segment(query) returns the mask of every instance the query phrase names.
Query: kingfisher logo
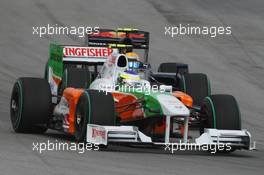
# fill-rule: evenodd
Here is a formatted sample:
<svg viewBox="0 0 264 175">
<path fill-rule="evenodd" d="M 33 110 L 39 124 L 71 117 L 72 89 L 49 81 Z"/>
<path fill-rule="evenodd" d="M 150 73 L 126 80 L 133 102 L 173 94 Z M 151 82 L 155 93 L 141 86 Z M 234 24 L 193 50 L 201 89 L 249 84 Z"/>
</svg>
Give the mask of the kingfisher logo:
<svg viewBox="0 0 264 175">
<path fill-rule="evenodd" d="M 111 48 L 97 47 L 64 47 L 63 50 L 64 57 L 107 57 L 111 55 L 112 51 L 112 49 Z"/>
<path fill-rule="evenodd" d="M 106 139 L 106 131 L 98 130 L 96 128 L 92 128 L 92 138 L 101 137 L 102 139 Z"/>
</svg>

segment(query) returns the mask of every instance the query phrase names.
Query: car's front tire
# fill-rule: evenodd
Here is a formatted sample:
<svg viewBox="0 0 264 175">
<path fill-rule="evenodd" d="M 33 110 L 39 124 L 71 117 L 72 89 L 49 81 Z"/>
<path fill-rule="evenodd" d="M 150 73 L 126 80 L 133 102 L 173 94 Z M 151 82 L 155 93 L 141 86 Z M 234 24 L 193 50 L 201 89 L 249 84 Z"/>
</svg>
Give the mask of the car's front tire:
<svg viewBox="0 0 264 175">
<path fill-rule="evenodd" d="M 218 94 L 216 95 L 211 95 L 206 97 L 203 101 L 201 108 L 201 113 L 205 116 L 204 120 L 205 119 L 202 123 L 201 133 L 203 133 L 204 128 L 212 128 L 224 130 L 241 130 L 241 120 L 239 107 L 235 98 L 231 95 L 222 94 Z M 225 149 L 217 152 L 222 152 L 226 153 L 235 151 L 237 149 L 233 147 L 229 150 Z"/>
<path fill-rule="evenodd" d="M 241 125 L 240 112 L 236 99 L 231 95 L 222 94 L 218 94 L 216 95 L 211 95 L 205 98 L 202 104 L 201 109 L 202 113 L 205 114 L 207 122 L 206 123 L 205 127 L 210 128 L 222 129 L 231 130 L 241 130 Z"/>
<path fill-rule="evenodd" d="M 115 106 L 113 98 L 111 93 L 100 92 L 96 90 L 85 90 L 83 94 L 80 97 L 77 104 L 76 109 L 74 123 L 75 131 L 74 135 L 77 142 L 84 142 L 86 137 L 86 134 L 87 124 L 93 124 L 109 126 L 114 126 L 116 123 Z"/>
</svg>

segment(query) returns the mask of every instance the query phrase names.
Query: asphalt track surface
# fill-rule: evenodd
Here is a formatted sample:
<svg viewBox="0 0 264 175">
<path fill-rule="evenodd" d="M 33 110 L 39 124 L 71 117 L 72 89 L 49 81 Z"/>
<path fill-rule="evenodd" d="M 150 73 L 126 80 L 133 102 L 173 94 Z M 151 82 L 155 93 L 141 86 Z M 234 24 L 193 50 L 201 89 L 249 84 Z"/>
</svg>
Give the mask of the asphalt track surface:
<svg viewBox="0 0 264 175">
<path fill-rule="evenodd" d="M 0 175 L 71 174 L 90 174 L 94 175 L 111 174 L 119 175 L 128 174 L 222 174 L 263 174 L 264 151 L 263 147 L 264 143 L 264 111 L 264 34 L 264 0 L 186 0 L 182 1 L 178 0 L 104 0 L 68 0 L 64 1 L 44 0 L 37 1 L 29 0 L 0 0 L 0 80 L 1 84 L 0 89 Z M 233 94 L 237 99 L 241 108 L 243 127 L 250 130 L 257 145 L 258 150 L 253 152 L 238 151 L 229 155 L 213 155 L 203 152 L 177 152 L 172 155 L 161 150 L 114 146 L 106 151 L 88 151 L 83 154 L 70 151 L 45 152 L 41 154 L 32 151 L 32 142 L 52 140 L 67 141 L 69 138 L 50 130 L 44 135 L 17 134 L 13 132 L 9 118 L 9 105 L 11 90 L 16 78 L 23 76 L 29 76 L 38 77 L 43 76 L 44 66 L 48 56 L 48 46 L 50 42 L 55 42 L 67 44 L 82 44 L 82 39 L 75 36 L 46 36 L 41 38 L 32 34 L 32 27 L 45 25 L 49 23 L 63 25 L 95 25 L 106 28 L 117 27 L 132 27 L 150 31 L 151 35 L 151 43 L 150 56 L 152 65 L 155 70 L 160 62 L 173 61 L 189 63 L 191 72 L 203 72 L 209 75 L 212 85 L 213 93 L 224 93 Z M 171 38 L 164 35 L 164 26 L 176 26 L 180 23 L 195 25 L 208 25 L 231 25 L 233 35 L 214 38 L 207 36 L 187 36 Z"/>
</svg>

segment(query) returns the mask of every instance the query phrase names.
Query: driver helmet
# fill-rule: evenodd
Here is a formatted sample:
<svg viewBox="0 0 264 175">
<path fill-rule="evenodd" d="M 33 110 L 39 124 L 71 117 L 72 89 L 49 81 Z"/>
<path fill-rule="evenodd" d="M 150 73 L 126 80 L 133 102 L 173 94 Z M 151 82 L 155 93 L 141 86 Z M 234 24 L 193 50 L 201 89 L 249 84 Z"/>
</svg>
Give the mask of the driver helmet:
<svg viewBox="0 0 264 175">
<path fill-rule="evenodd" d="M 126 55 L 127 58 L 132 60 L 136 60 L 140 61 L 139 56 L 137 53 L 133 52 L 127 52 Z"/>
<path fill-rule="evenodd" d="M 144 64 L 140 59 L 137 53 L 133 52 L 128 52 L 127 54 L 126 52 L 126 56 L 128 59 L 128 70 L 133 71 L 137 73 L 143 72 L 141 71 L 144 70 Z"/>
</svg>

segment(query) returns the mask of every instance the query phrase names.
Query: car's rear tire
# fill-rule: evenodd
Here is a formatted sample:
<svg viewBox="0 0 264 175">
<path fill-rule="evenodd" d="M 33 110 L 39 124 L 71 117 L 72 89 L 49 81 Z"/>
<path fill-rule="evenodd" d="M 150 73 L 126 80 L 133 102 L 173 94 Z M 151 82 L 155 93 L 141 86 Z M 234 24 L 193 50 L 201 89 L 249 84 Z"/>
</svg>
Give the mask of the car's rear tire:
<svg viewBox="0 0 264 175">
<path fill-rule="evenodd" d="M 80 142 L 84 142 L 86 137 L 86 134 L 87 124 L 94 124 L 110 126 L 114 126 L 116 123 L 115 106 L 113 98 L 111 94 L 112 93 L 109 93 L 105 94 L 104 92 L 100 92 L 96 90 L 85 90 L 85 91 L 80 97 L 77 104 L 76 109 L 74 122 L 75 130 L 74 136 L 75 134 L 76 141 Z"/>
<path fill-rule="evenodd" d="M 14 85 L 11 98 L 10 109 L 10 113 L 13 130 L 18 133 L 22 132 L 39 133 L 44 133 L 47 129 L 48 121 L 52 114 L 51 96 L 51 92 L 50 87 L 48 83 L 45 79 L 35 78 L 19 78 Z"/>
<path fill-rule="evenodd" d="M 176 75 L 172 77 L 173 76 L 163 77 L 155 77 L 155 78 L 158 82 L 166 85 L 170 85 L 174 87 L 174 88 L 178 88 L 179 86 L 179 75 L 188 73 L 188 66 L 187 64 L 179 63 L 162 63 L 159 65 L 158 72 L 167 73 L 175 73 Z"/>
<path fill-rule="evenodd" d="M 179 63 L 162 63 L 159 65 L 158 72 L 174 73 L 184 74 L 189 72 L 188 67 L 188 65 L 187 64 Z"/>
<path fill-rule="evenodd" d="M 205 127 L 206 128 L 213 128 L 227 130 L 241 130 L 241 120 L 239 107 L 235 98 L 231 95 L 220 94 L 218 95 L 211 95 L 205 98 L 203 101 L 201 108 L 201 112 L 205 117 L 204 121 L 202 122 L 201 133 L 203 133 Z M 232 147 L 231 149 L 227 150 L 226 149 L 219 151 L 218 149 L 218 152 L 228 153 L 236 150 L 236 148 Z"/>
<path fill-rule="evenodd" d="M 192 97 L 193 99 L 193 104 L 197 106 L 201 106 L 203 99 L 207 96 L 211 94 L 211 88 L 209 80 L 206 75 L 207 74 L 197 73 L 187 73 L 189 74 L 185 74 L 181 75 L 179 86 L 179 87 L 181 91 L 186 93 Z"/>
</svg>

